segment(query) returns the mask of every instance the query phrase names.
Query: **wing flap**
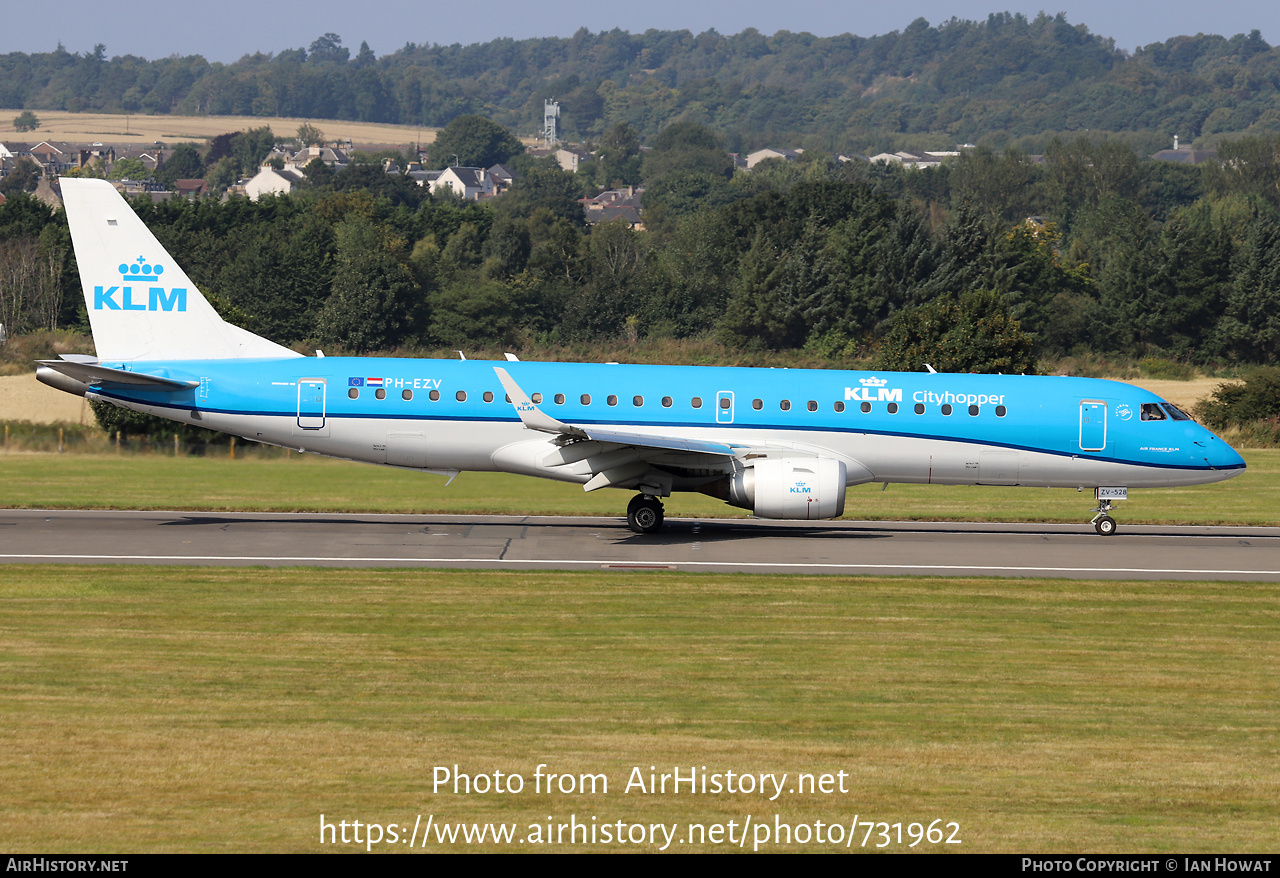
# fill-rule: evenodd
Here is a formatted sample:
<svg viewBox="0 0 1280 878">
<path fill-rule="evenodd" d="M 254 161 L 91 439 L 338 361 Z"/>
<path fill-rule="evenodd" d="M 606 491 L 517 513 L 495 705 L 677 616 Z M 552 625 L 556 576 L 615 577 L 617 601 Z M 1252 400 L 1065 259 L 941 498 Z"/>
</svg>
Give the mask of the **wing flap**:
<svg viewBox="0 0 1280 878">
<path fill-rule="evenodd" d="M 723 443 L 689 438 L 653 436 L 587 426 L 575 428 L 582 431 L 588 438 L 598 441 L 645 448 L 682 451 L 729 457 L 735 456 L 736 452 L 734 448 Z"/>
</svg>

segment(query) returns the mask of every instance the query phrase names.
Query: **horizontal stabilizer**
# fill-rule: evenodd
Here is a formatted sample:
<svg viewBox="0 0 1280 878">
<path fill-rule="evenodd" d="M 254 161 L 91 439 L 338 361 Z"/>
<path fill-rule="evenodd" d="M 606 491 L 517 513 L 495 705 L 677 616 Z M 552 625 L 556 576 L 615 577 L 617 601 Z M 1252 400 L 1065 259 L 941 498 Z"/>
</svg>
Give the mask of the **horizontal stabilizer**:
<svg viewBox="0 0 1280 878">
<path fill-rule="evenodd" d="M 91 363 L 62 360 L 42 360 L 37 362 L 39 366 L 47 368 L 87 385 L 92 385 L 140 388 L 171 392 L 191 389 L 200 385 L 198 381 L 182 381 L 160 376 L 106 367 Z"/>
</svg>

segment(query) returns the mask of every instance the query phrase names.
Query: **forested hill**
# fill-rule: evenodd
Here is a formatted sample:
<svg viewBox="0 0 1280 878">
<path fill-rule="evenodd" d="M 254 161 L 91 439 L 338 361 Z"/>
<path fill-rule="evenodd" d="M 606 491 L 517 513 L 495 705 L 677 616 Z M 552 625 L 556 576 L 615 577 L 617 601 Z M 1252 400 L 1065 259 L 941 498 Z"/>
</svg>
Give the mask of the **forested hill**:
<svg viewBox="0 0 1280 878">
<path fill-rule="evenodd" d="M 982 22 L 952 20 L 933 27 L 920 18 L 902 31 L 871 37 L 780 32 L 768 37 L 751 28 L 734 36 L 676 31 L 577 33 L 572 38 L 504 39 L 468 46 L 408 45 L 379 58 L 365 43 L 354 53 L 329 33 L 307 48 L 247 56 L 232 64 L 210 63 L 198 55 L 149 60 L 134 56 L 108 57 L 103 46 L 91 52 L 0 55 L 0 107 L 115 112 L 302 116 L 442 126 L 461 114 L 482 114 L 526 134 L 540 128 L 544 98 L 561 101 L 565 136 L 587 140 L 623 121 L 647 137 L 677 118 L 697 121 L 726 133 L 732 150 L 784 145 L 867 152 L 893 147 L 937 148 L 965 141 L 1037 151 L 1057 132 L 1118 132 L 1142 152 L 1162 147 L 1177 133 L 1184 144 L 1211 145 L 1220 134 L 1280 132 L 1280 53 L 1253 31 L 1250 35 L 1177 37 L 1130 53 L 1064 18 L 999 13 Z"/>
</svg>

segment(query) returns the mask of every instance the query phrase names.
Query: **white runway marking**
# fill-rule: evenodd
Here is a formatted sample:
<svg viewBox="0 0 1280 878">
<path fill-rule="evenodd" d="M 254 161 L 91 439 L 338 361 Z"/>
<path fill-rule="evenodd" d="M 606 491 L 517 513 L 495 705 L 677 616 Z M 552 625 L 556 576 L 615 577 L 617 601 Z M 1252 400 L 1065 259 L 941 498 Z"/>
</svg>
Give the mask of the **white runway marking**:
<svg viewBox="0 0 1280 878">
<path fill-rule="evenodd" d="M 532 559 L 388 557 L 301 556 L 164 555 L 103 554 L 0 554 L 0 559 L 10 560 L 119 561 L 153 561 L 157 562 L 196 561 L 215 563 L 255 562 L 264 563 L 311 564 L 337 563 L 358 564 L 470 564 L 562 566 L 573 565 L 603 568 L 662 568 L 719 567 L 797 570 L 816 569 L 943 571 L 1019 573 L 1077 573 L 1175 575 L 1280 575 L 1277 570 L 1236 569 L 1012 566 L 970 565 L 883 564 L 704 561 L 625 561 L 566 559 Z"/>
</svg>

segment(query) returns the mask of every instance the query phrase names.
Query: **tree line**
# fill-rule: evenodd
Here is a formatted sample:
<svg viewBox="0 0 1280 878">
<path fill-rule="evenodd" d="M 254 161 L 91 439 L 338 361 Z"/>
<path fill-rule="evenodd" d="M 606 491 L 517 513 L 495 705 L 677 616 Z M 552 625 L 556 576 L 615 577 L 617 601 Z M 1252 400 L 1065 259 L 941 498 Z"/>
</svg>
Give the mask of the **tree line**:
<svg viewBox="0 0 1280 878">
<path fill-rule="evenodd" d="M 1141 153 L 1165 147 L 1174 136 L 1211 143 L 1224 134 L 1280 132 L 1280 53 L 1259 34 L 1182 36 L 1129 51 L 1059 16 L 995 13 L 982 22 L 952 19 L 932 27 L 923 17 L 902 30 L 868 38 L 847 34 L 831 37 L 781 31 L 769 37 L 751 28 L 730 37 L 711 31 L 579 32 L 570 38 L 502 39 L 468 46 L 408 44 L 379 58 L 365 42 L 354 55 L 336 34 L 324 34 L 307 47 L 246 56 L 229 65 L 191 56 L 148 60 L 131 55 L 108 57 L 102 44 L 87 52 L 10 53 L 0 56 L 0 107 L 110 112 L 309 117 L 442 126 L 461 115 L 481 114 L 526 134 L 537 129 L 545 98 L 561 101 L 563 130 L 569 138 L 594 139 L 623 122 L 647 139 L 678 119 L 707 125 L 723 133 L 730 148 L 742 152 L 763 146 L 805 146 L 845 152 L 948 147 L 960 140 L 1039 153 L 1053 136 L 1083 130 L 1120 133 Z"/>
<path fill-rule="evenodd" d="M 1223 162 L 1197 167 L 1141 160 L 1123 143 L 1082 139 L 1049 143 L 1044 164 L 1016 150 L 973 149 L 941 167 L 917 171 L 889 165 L 837 161 L 815 150 L 796 162 L 769 161 L 747 173 L 730 171 L 718 133 L 689 122 L 672 127 L 637 167 L 650 188 L 643 232 L 616 222 L 587 226 L 579 199 L 593 186 L 547 159 L 513 158 L 518 177 L 510 192 L 486 205 L 434 194 L 366 159 L 337 174 L 317 174 L 297 193 L 253 202 L 243 198 L 135 202 L 139 215 L 228 319 L 284 344 L 358 354 L 438 348 L 525 348 L 632 339 L 713 339 L 728 352 L 804 351 L 833 363 L 874 363 L 878 368 L 1033 371 L 1040 359 L 1095 353 L 1125 358 L 1166 357 L 1192 363 L 1274 363 L 1280 360 L 1280 136 L 1246 138 L 1220 146 Z M 64 217 L 21 192 L 0 207 L 0 298 L 11 334 L 41 327 L 87 326 Z"/>
</svg>

